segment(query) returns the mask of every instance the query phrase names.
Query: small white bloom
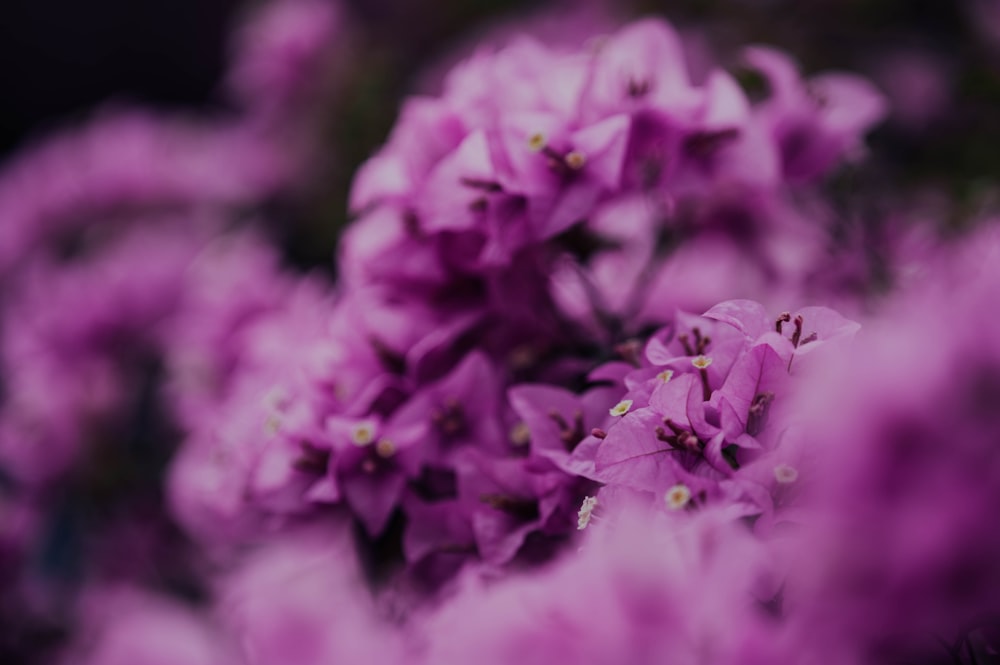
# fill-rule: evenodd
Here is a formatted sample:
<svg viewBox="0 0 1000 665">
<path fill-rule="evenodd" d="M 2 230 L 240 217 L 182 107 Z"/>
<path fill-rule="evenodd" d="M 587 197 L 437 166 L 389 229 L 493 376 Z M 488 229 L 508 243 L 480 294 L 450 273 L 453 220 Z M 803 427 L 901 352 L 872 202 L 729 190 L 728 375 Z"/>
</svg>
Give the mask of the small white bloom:
<svg viewBox="0 0 1000 665">
<path fill-rule="evenodd" d="M 594 511 L 598 503 L 597 497 L 589 497 L 589 496 L 584 499 L 578 514 L 578 530 L 582 530 L 586 528 L 591 520 L 593 511 Z"/>
<path fill-rule="evenodd" d="M 353 443 L 359 446 L 364 446 L 368 445 L 374 440 L 375 430 L 375 423 L 370 420 L 365 420 L 356 424 L 351 431 L 351 439 Z"/>
<path fill-rule="evenodd" d="M 685 484 L 677 484 L 669 489 L 664 496 L 664 500 L 668 508 L 672 510 L 679 510 L 687 506 L 691 499 L 691 491 Z"/>
<path fill-rule="evenodd" d="M 586 163 L 586 155 L 578 151 L 572 151 L 565 155 L 564 161 L 569 168 L 573 170 L 581 170 Z"/>
<path fill-rule="evenodd" d="M 621 401 L 609 410 L 610 415 L 615 416 L 623 416 L 628 413 L 634 401 L 626 399 Z"/>
<path fill-rule="evenodd" d="M 674 374 L 674 371 L 670 369 L 665 369 L 656 375 L 656 378 L 665 383 L 669 382 L 672 378 Z"/>
<path fill-rule="evenodd" d="M 378 455 L 383 458 L 388 458 L 395 454 L 397 449 L 393 441 L 387 438 L 381 438 L 375 445 L 375 450 Z"/>
<path fill-rule="evenodd" d="M 512 444 L 519 447 L 526 445 L 530 442 L 530 428 L 522 421 L 514 425 L 509 432 L 509 439 Z"/>
<path fill-rule="evenodd" d="M 790 484 L 795 482 L 798 478 L 798 471 L 793 467 L 787 464 L 780 464 L 774 468 L 774 475 L 779 484 Z"/>
<path fill-rule="evenodd" d="M 699 355 L 691 360 L 692 365 L 698 369 L 701 370 L 707 369 L 712 363 L 712 358 L 703 355 Z"/>
</svg>

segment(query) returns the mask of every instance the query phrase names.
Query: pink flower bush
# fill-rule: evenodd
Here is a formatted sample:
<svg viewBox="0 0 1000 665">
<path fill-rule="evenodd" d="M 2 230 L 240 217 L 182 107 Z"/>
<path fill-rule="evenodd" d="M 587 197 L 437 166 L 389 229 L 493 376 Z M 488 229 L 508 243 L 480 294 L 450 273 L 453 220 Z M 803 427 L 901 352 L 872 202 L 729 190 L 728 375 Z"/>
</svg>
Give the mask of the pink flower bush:
<svg viewBox="0 0 1000 665">
<path fill-rule="evenodd" d="M 989 662 L 998 652 L 1000 538 L 991 527 L 1000 495 L 996 443 L 999 392 L 996 223 L 947 245 L 922 229 L 895 231 L 903 212 L 873 231 L 831 199 L 828 178 L 865 156 L 865 134 L 887 113 L 883 96 L 861 77 L 834 71 L 804 78 L 788 55 L 759 45 L 741 55 L 768 87 L 759 98 L 705 56 L 695 65 L 671 25 L 648 18 L 594 38 L 539 40 L 513 34 L 453 66 L 437 94 L 407 99 L 388 141 L 357 173 L 347 202 L 354 216 L 337 251 L 337 279 L 288 266 L 258 223 L 309 164 L 308 117 L 319 110 L 347 16 L 338 5 L 317 0 L 275 0 L 242 27 L 227 90 L 245 107 L 231 122 L 186 124 L 139 114 L 104 120 L 14 161 L 0 181 L 0 275 L 0 580 L 9 590 L 0 601 L 0 657 L 41 662 L 254 665 L 350 663 L 804 663 Z"/>
</svg>

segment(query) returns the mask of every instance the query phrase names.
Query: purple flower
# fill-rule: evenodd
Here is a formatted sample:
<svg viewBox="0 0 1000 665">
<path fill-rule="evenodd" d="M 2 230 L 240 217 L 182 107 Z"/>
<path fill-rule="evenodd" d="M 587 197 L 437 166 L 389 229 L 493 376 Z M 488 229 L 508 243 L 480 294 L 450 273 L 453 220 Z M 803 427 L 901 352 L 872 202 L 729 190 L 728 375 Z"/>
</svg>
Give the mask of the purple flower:
<svg viewBox="0 0 1000 665">
<path fill-rule="evenodd" d="M 791 435 L 795 412 L 796 376 L 807 372 L 798 357 L 808 353 L 829 359 L 836 356 L 838 342 L 851 338 L 858 325 L 825 308 L 810 308 L 769 318 L 762 305 L 749 301 L 729 301 L 716 306 L 700 318 L 678 313 L 674 324 L 653 336 L 646 346 L 646 364 L 623 376 L 628 392 L 608 411 L 613 418 L 574 452 L 576 472 L 610 486 L 662 496 L 668 509 L 695 508 L 712 504 L 729 506 L 734 514 L 765 515 L 761 528 L 770 528 L 772 511 L 789 501 L 789 487 L 798 480 L 801 439 Z"/>
<path fill-rule="evenodd" d="M 420 479 L 422 486 L 418 490 L 425 491 L 430 488 L 430 500 L 425 500 L 417 491 L 404 498 L 403 507 L 408 521 L 404 535 L 403 550 L 407 560 L 419 573 L 428 568 L 433 572 L 436 564 L 445 567 L 445 574 L 434 575 L 431 581 L 435 587 L 439 582 L 438 577 L 452 577 L 464 564 L 478 560 L 479 553 L 471 519 L 465 502 L 458 498 L 457 477 L 453 472 L 431 472 Z M 439 498 L 444 495 L 449 498 Z"/>
<path fill-rule="evenodd" d="M 347 33 L 343 8 L 334 0 L 275 0 L 262 6 L 237 30 L 228 84 L 238 98 L 256 115 L 275 122 L 274 115 L 316 100 L 328 82 L 331 61 L 342 54 Z"/>
<path fill-rule="evenodd" d="M 861 135 L 887 113 L 886 100 L 869 82 L 857 76 L 841 73 L 825 73 L 803 83 L 793 62 L 785 55 L 769 48 L 755 47 L 746 51 L 746 60 L 767 78 L 772 95 L 760 109 L 760 118 L 780 147 L 784 177 L 793 181 L 808 180 L 821 176 L 840 160 L 859 149 Z"/>
<path fill-rule="evenodd" d="M 182 294 L 177 278 L 205 243 L 204 236 L 182 229 L 155 226 L 134 230 L 67 263 L 38 257 L 5 284 L 7 291 L 0 330 L 0 354 L 6 390 L 5 400 L 0 407 L 0 464 L 21 483 L 42 484 L 63 474 L 79 457 L 91 440 L 100 441 L 102 432 L 114 432 L 134 402 L 129 392 L 142 381 L 143 364 L 157 357 L 162 326 L 175 314 Z"/>
<path fill-rule="evenodd" d="M 378 616 L 376 604 L 361 583 L 361 572 L 344 523 L 327 521 L 323 528 L 291 533 L 248 558 L 223 582 L 216 613 L 240 647 L 246 665 L 269 665 L 280 662 L 308 665 L 336 662 L 405 663 L 400 636 L 394 628 Z"/>
<path fill-rule="evenodd" d="M 307 512 L 312 505 L 307 496 L 328 502 L 338 495 L 322 481 L 327 469 L 323 447 L 328 447 L 324 423 L 329 415 L 345 409 L 355 400 L 364 400 L 363 409 L 373 397 L 365 389 L 382 371 L 374 352 L 352 334 L 337 333 L 339 312 L 325 293 L 313 288 L 300 288 L 288 297 L 281 307 L 253 318 L 239 334 L 237 364 L 221 398 L 190 424 L 186 442 L 173 462 L 168 483 L 174 515 L 194 533 L 211 541 L 228 541 L 248 534 L 270 516 L 280 522 L 282 516 Z M 330 370 L 341 367 L 339 375 Z"/>
<path fill-rule="evenodd" d="M 395 507 L 400 503 L 408 478 L 416 476 L 425 454 L 428 422 L 402 422 L 395 418 L 383 423 L 374 418 L 350 419 L 331 417 L 326 422 L 326 429 L 330 436 L 332 461 L 330 471 L 334 478 L 334 486 L 341 488 L 345 499 L 371 536 L 376 536 L 383 531 Z"/>
<path fill-rule="evenodd" d="M 421 631 L 428 646 L 422 662 L 459 663 L 472 659 L 485 663 L 653 663 L 707 660 L 714 663 L 747 662 L 779 651 L 770 641 L 778 631 L 766 622 L 764 612 L 755 606 L 754 596 L 771 593 L 766 555 L 741 527 L 707 513 L 678 531 L 640 509 L 630 516 L 624 514 L 616 529 L 598 532 L 586 540 L 581 552 L 535 574 L 509 579 L 488 587 L 467 584 L 462 593 L 429 617 Z"/>
<path fill-rule="evenodd" d="M 0 214 L 6 222 L 0 228 L 0 271 L 7 272 L 37 247 L 57 243 L 60 238 L 73 238 L 94 223 L 104 228 L 116 228 L 153 215 L 179 209 L 192 214 L 200 210 L 258 200 L 263 193 L 274 190 L 287 166 L 282 156 L 255 139 L 251 133 L 234 123 L 208 121 L 199 123 L 177 118 L 160 117 L 141 112 L 119 112 L 97 117 L 86 126 L 48 140 L 6 166 L 0 180 Z"/>
<path fill-rule="evenodd" d="M 100 588 L 89 591 L 80 608 L 82 630 L 77 643 L 68 652 L 64 662 L 91 665 L 235 665 L 240 662 L 235 646 L 206 614 L 183 605 L 171 599 L 128 588 Z"/>
<path fill-rule="evenodd" d="M 521 419 L 512 431 L 512 436 L 523 437 L 530 446 L 531 455 L 548 461 L 564 472 L 575 475 L 584 475 L 588 465 L 572 453 L 591 436 L 594 429 L 604 427 L 611 417 L 608 412 L 621 391 L 617 386 L 594 388 L 579 396 L 561 388 L 543 385 L 518 385 L 509 391 L 508 396 L 511 406 Z"/>
<path fill-rule="evenodd" d="M 570 523 L 569 511 L 575 510 L 578 500 L 571 479 L 561 473 L 533 471 L 524 458 L 496 459 L 471 451 L 459 461 L 457 472 L 457 490 L 461 508 L 471 523 L 474 537 L 482 561 L 489 566 L 498 566 L 510 562 L 524 545 L 529 534 L 536 533 L 565 534 Z"/>
<path fill-rule="evenodd" d="M 990 525 L 1000 493 L 996 436 L 1000 356 L 996 341 L 1000 320 L 996 315 L 998 242 L 995 228 L 989 228 L 946 250 L 928 266 L 925 274 L 903 291 L 871 322 L 848 360 L 812 386 L 809 412 L 821 474 L 816 477 L 810 524 L 796 557 L 798 576 L 803 579 L 802 605 L 816 624 L 828 627 L 826 640 L 850 640 L 865 658 L 887 661 L 976 653 L 982 661 L 1000 606 L 997 560 L 1000 555 L 1000 538 Z M 974 349 L 975 363 L 967 362 L 969 350 Z"/>
<path fill-rule="evenodd" d="M 350 235 L 342 261 L 348 274 L 397 285 L 398 297 L 411 297 L 408 288 L 456 281 L 456 268 L 463 276 L 514 272 L 519 254 L 545 245 L 552 248 L 540 269 L 543 279 L 556 272 L 556 297 L 574 318 L 580 318 L 582 292 L 599 315 L 622 315 L 645 304 L 632 291 L 671 261 L 651 254 L 668 229 L 687 237 L 713 218 L 704 203 L 729 195 L 745 224 L 725 231 L 744 247 L 749 237 L 769 238 L 764 220 L 777 215 L 757 209 L 778 206 L 772 199 L 788 188 L 779 174 L 780 137 L 773 137 L 733 78 L 717 69 L 698 85 L 689 80 L 679 39 L 665 22 L 647 20 L 626 27 L 584 51 L 546 47 L 525 37 L 493 50 L 483 49 L 450 73 L 441 96 L 409 100 L 386 146 L 357 173 L 350 206 L 362 214 Z M 747 271 L 756 275 L 786 274 L 790 256 L 807 256 L 822 248 L 814 234 L 783 231 L 773 253 L 777 266 L 764 261 Z M 832 111 L 818 122 L 837 135 L 838 144 L 854 143 L 879 114 L 862 112 L 849 122 Z M 645 229 L 627 233 L 600 220 L 616 218 L 621 206 Z M 678 203 L 695 212 L 692 228 L 669 229 Z M 612 284 L 614 265 L 630 264 L 622 282 Z M 572 263 L 552 261 L 569 257 L 579 262 L 582 281 L 574 276 Z M 843 86 L 831 79 L 839 103 Z M 809 221 L 787 214 L 801 226 L 810 227 Z"/>
<path fill-rule="evenodd" d="M 486 356 L 472 352 L 452 372 L 438 381 L 418 389 L 409 400 L 393 414 L 392 421 L 404 427 L 423 426 L 426 432 L 427 459 L 437 464 L 450 465 L 453 457 L 459 449 L 470 446 L 482 451 L 501 455 L 509 450 L 509 444 L 501 425 L 500 414 L 502 384 L 496 370 Z"/>
<path fill-rule="evenodd" d="M 190 425 L 204 418 L 224 400 L 236 372 L 246 360 L 247 348 L 263 320 L 286 307 L 296 308 L 288 302 L 316 299 L 317 284 L 309 281 L 299 283 L 279 270 L 277 254 L 254 233 L 224 235 L 211 241 L 182 274 L 181 299 L 176 315 L 172 317 L 163 334 L 175 411 L 185 424 Z"/>
</svg>

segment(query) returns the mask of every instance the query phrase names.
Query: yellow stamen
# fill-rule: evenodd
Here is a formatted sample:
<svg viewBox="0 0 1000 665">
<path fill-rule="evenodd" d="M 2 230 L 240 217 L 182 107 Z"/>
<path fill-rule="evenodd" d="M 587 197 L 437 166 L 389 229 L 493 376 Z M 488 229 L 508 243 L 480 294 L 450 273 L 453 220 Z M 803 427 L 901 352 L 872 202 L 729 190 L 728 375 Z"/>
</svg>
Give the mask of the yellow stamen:
<svg viewBox="0 0 1000 665">
<path fill-rule="evenodd" d="M 387 438 L 381 438 L 375 445 L 376 454 L 383 458 L 388 458 L 394 455 L 397 449 L 393 441 Z"/>
<path fill-rule="evenodd" d="M 571 151 L 565 156 L 564 161 L 569 168 L 573 170 L 580 170 L 586 163 L 586 157 L 583 153 L 576 151 Z"/>
<path fill-rule="evenodd" d="M 530 429 L 525 422 L 519 422 L 510 429 L 509 438 L 512 444 L 516 446 L 522 446 L 527 445 L 530 441 Z"/>
<path fill-rule="evenodd" d="M 373 441 L 375 427 L 373 422 L 365 420 L 359 423 L 351 430 L 351 439 L 353 443 L 359 446 L 365 446 L 369 444 Z"/>
</svg>

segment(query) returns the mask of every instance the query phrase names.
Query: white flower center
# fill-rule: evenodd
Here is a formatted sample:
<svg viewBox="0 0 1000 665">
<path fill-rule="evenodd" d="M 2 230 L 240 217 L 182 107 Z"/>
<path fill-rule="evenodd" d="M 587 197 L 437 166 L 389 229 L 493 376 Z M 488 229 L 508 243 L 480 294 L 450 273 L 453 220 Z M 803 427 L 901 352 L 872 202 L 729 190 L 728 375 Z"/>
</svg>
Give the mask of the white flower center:
<svg viewBox="0 0 1000 665">
<path fill-rule="evenodd" d="M 578 151 L 572 151 L 565 155 L 564 161 L 569 168 L 573 170 L 580 170 L 586 163 L 586 156 L 582 153 Z"/>
<path fill-rule="evenodd" d="M 589 496 L 584 499 L 578 514 L 578 530 L 582 530 L 586 528 L 591 520 L 593 511 L 594 511 L 598 503 L 597 497 L 589 497 Z"/>
<path fill-rule="evenodd" d="M 790 484 L 795 482 L 798 478 L 798 471 L 793 467 L 787 464 L 779 464 L 774 469 L 774 475 L 778 483 L 783 484 Z"/>
<path fill-rule="evenodd" d="M 375 450 L 378 455 L 383 458 L 388 458 L 394 455 L 397 449 L 393 441 L 387 438 L 380 438 L 375 445 Z"/>
<path fill-rule="evenodd" d="M 657 374 L 656 378 L 665 383 L 669 382 L 672 378 L 674 374 L 674 370 L 666 369 Z"/>
<path fill-rule="evenodd" d="M 510 429 L 509 438 L 512 444 L 519 447 L 526 445 L 530 442 L 530 429 L 525 422 L 519 422 Z"/>
<path fill-rule="evenodd" d="M 685 507 L 691 501 L 691 491 L 685 484 L 677 484 L 669 489 L 664 496 L 664 500 L 668 508 L 672 510 L 679 510 Z"/>
<path fill-rule="evenodd" d="M 699 355 L 691 360 L 692 365 L 696 368 L 700 370 L 707 369 L 712 363 L 712 358 L 703 355 Z"/>
<path fill-rule="evenodd" d="M 365 446 L 370 444 L 374 440 L 375 422 L 368 420 L 358 422 L 351 431 L 351 439 L 354 444 L 360 446 Z"/>
<path fill-rule="evenodd" d="M 623 416 L 628 413 L 634 401 L 626 399 L 621 401 L 609 410 L 610 415 L 615 416 Z"/>
</svg>

